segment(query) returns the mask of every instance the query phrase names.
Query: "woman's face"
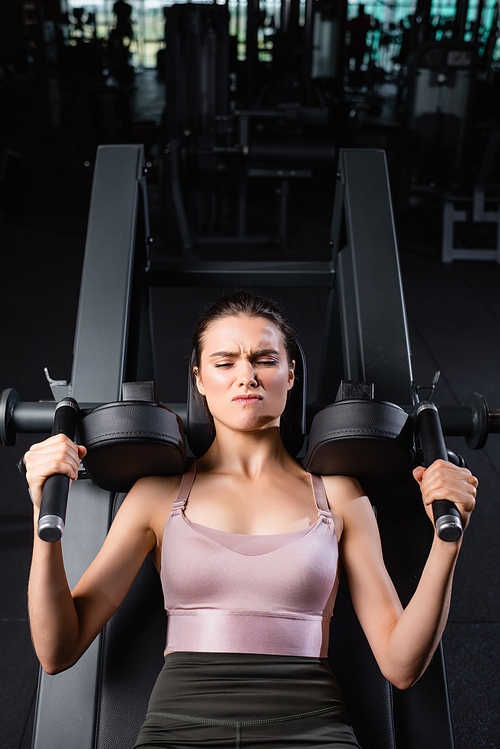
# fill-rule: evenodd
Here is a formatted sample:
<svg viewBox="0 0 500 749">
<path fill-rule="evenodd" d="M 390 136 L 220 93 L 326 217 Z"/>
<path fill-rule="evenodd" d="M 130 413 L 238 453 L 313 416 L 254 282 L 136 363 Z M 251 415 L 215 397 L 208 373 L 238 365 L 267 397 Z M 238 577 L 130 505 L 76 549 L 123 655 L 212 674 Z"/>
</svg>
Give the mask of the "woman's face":
<svg viewBox="0 0 500 749">
<path fill-rule="evenodd" d="M 264 318 L 244 315 L 236 315 L 218 320 L 211 324 L 205 333 L 201 355 L 200 367 L 194 370 L 197 386 L 200 393 L 205 396 L 216 427 L 221 424 L 239 431 L 249 431 L 277 426 L 286 404 L 287 394 L 293 385 L 294 375 L 294 362 L 289 366 L 281 332 L 273 323 Z"/>
</svg>

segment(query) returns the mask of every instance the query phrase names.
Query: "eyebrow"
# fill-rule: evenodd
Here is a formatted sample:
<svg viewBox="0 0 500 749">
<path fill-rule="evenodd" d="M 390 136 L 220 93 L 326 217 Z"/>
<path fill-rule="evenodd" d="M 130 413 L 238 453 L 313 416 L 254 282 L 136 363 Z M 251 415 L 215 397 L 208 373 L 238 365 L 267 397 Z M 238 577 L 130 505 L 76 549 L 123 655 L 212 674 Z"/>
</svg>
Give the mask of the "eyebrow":
<svg viewBox="0 0 500 749">
<path fill-rule="evenodd" d="M 261 349 L 263 350 L 258 350 L 252 353 L 251 356 L 254 357 L 270 355 L 280 356 L 280 352 L 276 350 L 272 349 Z M 210 355 L 210 358 L 221 357 L 234 357 L 238 356 L 238 352 L 224 351 L 219 351 Z"/>
</svg>

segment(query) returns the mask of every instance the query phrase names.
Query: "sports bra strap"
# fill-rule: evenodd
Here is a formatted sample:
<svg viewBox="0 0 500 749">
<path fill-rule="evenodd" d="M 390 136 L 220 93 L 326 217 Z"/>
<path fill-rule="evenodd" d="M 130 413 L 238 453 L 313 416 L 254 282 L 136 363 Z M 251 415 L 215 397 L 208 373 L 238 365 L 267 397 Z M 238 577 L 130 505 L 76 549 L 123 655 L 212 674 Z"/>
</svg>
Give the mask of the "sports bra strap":
<svg viewBox="0 0 500 749">
<path fill-rule="evenodd" d="M 330 524 L 334 521 L 329 507 L 323 480 L 321 476 L 314 474 L 310 474 L 313 488 L 313 493 L 319 516 Z M 173 512 L 184 511 L 186 503 L 192 488 L 196 475 L 196 462 L 194 462 L 189 469 L 182 477 L 177 497 L 173 505 Z"/>
<path fill-rule="evenodd" d="M 333 518 L 329 506 L 323 480 L 321 476 L 314 474 L 310 474 L 313 487 L 314 496 L 319 515 L 329 523 L 333 523 Z"/>
<path fill-rule="evenodd" d="M 193 463 L 187 472 L 183 474 L 177 497 L 173 504 L 173 512 L 185 509 L 185 506 L 195 479 L 196 473 L 196 462 Z"/>
</svg>

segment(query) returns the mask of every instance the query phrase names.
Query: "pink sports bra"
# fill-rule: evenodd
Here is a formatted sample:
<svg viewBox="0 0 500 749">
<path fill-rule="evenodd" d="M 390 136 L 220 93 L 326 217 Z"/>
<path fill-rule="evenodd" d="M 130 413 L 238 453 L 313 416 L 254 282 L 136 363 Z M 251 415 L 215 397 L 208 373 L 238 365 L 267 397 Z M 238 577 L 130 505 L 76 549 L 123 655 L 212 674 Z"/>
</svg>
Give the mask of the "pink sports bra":
<svg viewBox="0 0 500 749">
<path fill-rule="evenodd" d="M 231 652 L 326 657 L 328 649 L 329 627 L 338 586 L 338 547 L 334 525 L 321 476 L 310 475 L 319 518 L 316 523 L 302 530 L 274 535 L 247 535 L 225 532 L 191 522 L 183 514 L 196 474 L 195 463 L 182 479 L 178 496 L 164 528 L 161 567 L 161 579 L 168 618 L 166 651 Z"/>
</svg>

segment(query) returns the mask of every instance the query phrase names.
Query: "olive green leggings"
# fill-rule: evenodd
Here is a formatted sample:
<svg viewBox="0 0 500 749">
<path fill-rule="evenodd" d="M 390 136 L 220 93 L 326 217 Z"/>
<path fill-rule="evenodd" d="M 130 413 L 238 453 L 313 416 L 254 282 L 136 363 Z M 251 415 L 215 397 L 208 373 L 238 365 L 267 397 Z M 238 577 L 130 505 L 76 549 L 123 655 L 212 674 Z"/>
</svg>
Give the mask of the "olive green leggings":
<svg viewBox="0 0 500 749">
<path fill-rule="evenodd" d="M 134 749 L 206 749 L 320 749 L 360 749 L 346 716 L 337 683 L 325 659 L 241 654 L 173 653 L 167 656 L 150 698 L 146 719 L 139 733 Z"/>
</svg>

